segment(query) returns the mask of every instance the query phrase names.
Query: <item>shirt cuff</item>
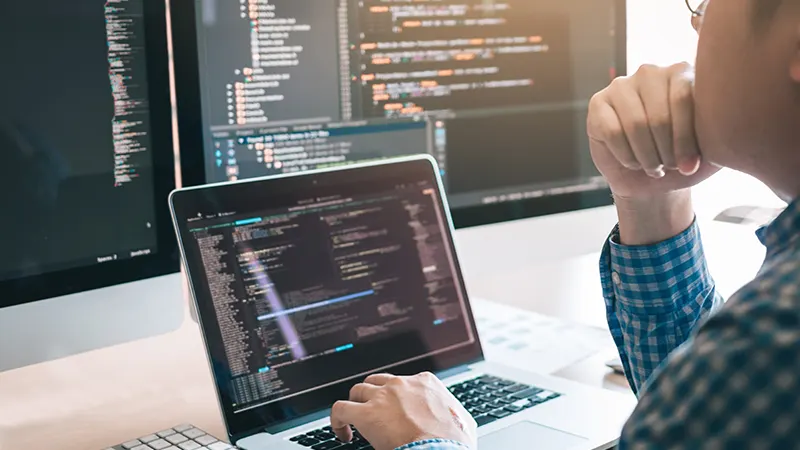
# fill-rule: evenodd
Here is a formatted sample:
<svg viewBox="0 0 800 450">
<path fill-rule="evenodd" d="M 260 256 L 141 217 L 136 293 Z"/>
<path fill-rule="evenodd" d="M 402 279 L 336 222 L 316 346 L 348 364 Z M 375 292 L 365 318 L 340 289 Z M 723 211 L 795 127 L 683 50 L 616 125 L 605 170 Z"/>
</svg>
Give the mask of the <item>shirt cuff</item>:
<svg viewBox="0 0 800 450">
<path fill-rule="evenodd" d="M 683 307 L 684 302 L 695 299 L 697 293 L 711 286 L 713 282 L 707 267 L 698 225 L 695 221 L 687 230 L 672 238 L 654 245 L 646 246 L 627 246 L 620 244 L 618 231 L 612 234 L 609 244 L 611 278 L 616 299 L 621 308 L 635 315 L 655 315 L 670 314 Z"/>
<path fill-rule="evenodd" d="M 450 440 L 440 439 L 432 439 L 428 440 L 420 441 L 406 445 L 395 450 L 407 450 L 411 449 L 416 450 L 468 450 L 467 446 L 459 442 Z"/>
</svg>

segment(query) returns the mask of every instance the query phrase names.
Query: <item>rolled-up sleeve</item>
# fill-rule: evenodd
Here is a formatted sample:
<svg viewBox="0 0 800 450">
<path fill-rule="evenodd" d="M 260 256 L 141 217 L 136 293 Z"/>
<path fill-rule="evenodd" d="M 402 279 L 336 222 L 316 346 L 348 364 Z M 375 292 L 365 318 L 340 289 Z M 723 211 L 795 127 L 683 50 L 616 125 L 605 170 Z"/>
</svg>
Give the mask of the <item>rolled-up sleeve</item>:
<svg viewBox="0 0 800 450">
<path fill-rule="evenodd" d="M 618 229 L 614 230 L 604 248 L 600 264 L 602 284 L 609 326 L 631 386 L 637 394 L 655 370 L 670 353 L 686 341 L 709 313 L 722 303 L 722 298 L 717 294 L 714 282 L 708 270 L 698 227 L 696 223 L 676 237 L 652 246 L 625 246 L 620 244 Z"/>
<path fill-rule="evenodd" d="M 429 440 L 416 442 L 396 449 L 397 450 L 468 450 L 468 447 L 456 441 L 437 439 Z"/>
</svg>

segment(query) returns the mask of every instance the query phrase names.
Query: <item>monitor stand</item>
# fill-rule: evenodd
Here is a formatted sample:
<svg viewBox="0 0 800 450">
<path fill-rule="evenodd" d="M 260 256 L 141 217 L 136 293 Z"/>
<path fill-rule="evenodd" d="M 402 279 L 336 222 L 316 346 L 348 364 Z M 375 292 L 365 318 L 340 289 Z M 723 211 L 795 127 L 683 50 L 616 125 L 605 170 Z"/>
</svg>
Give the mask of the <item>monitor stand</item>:
<svg viewBox="0 0 800 450">
<path fill-rule="evenodd" d="M 72 295 L 44 300 L 0 310 L 0 372 L 140 339 L 164 334 L 179 328 L 185 319 L 185 305 L 181 273 L 164 276 Z"/>
</svg>

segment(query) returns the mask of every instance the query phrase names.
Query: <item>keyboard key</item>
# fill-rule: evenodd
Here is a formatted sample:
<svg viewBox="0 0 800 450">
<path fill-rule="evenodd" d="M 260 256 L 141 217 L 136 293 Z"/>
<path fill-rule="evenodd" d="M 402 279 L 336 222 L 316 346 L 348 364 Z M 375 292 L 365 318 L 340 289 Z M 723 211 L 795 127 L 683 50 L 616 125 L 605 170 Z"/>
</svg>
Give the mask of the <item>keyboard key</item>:
<svg viewBox="0 0 800 450">
<path fill-rule="evenodd" d="M 205 434 L 207 434 L 206 433 L 196 428 L 191 428 L 183 431 L 182 434 L 187 437 L 191 439 L 194 439 Z"/>
<path fill-rule="evenodd" d="M 156 433 L 159 437 L 164 438 L 168 436 L 172 435 L 176 433 L 173 429 L 169 429 Z"/>
<path fill-rule="evenodd" d="M 178 432 L 182 433 L 190 429 L 195 428 L 191 425 L 187 424 L 183 424 L 172 428 L 177 432 Z"/>
<path fill-rule="evenodd" d="M 178 445 L 179 448 L 183 450 L 195 450 L 200 449 L 201 445 L 193 441 L 188 441 Z"/>
<path fill-rule="evenodd" d="M 148 443 L 154 441 L 158 439 L 158 436 L 157 436 L 153 434 L 139 438 L 140 441 L 144 443 Z"/>
<path fill-rule="evenodd" d="M 471 408 L 479 414 L 485 414 L 489 412 L 489 409 L 482 406 L 478 406 L 473 408 Z"/>
<path fill-rule="evenodd" d="M 305 438 L 307 436 L 305 435 L 296 435 L 298 436 L 291 437 L 289 441 L 296 442 L 300 440 Z"/>
<path fill-rule="evenodd" d="M 500 419 L 511 415 L 512 413 L 503 409 L 498 409 L 489 413 L 489 415 L 494 417 L 498 419 Z"/>
<path fill-rule="evenodd" d="M 129 450 L 141 445 L 142 443 L 141 441 L 137 440 L 133 440 L 122 444 L 122 447 Z"/>
<path fill-rule="evenodd" d="M 218 442 L 208 446 L 208 450 L 225 450 L 232 449 L 233 447 L 226 443 L 222 442 Z"/>
<path fill-rule="evenodd" d="M 160 439 L 147 444 L 151 447 L 156 450 L 161 450 L 166 449 L 166 448 L 171 446 L 171 444 L 163 439 Z"/>
<path fill-rule="evenodd" d="M 482 415 L 475 418 L 478 427 L 480 427 L 486 425 L 497 420 L 497 418 L 487 414 L 486 415 Z"/>
<path fill-rule="evenodd" d="M 509 393 L 514 393 L 525 390 L 530 388 L 531 387 L 526 385 L 520 384 L 513 384 L 515 385 L 507 386 L 504 390 Z"/>
<path fill-rule="evenodd" d="M 336 441 L 327 441 L 329 442 L 325 442 L 312 446 L 312 449 L 317 450 L 332 450 L 337 449 L 343 446 L 343 443 Z"/>
<path fill-rule="evenodd" d="M 217 439 L 209 435 L 199 437 L 195 439 L 195 441 L 204 446 L 206 446 L 214 443 L 217 442 Z"/>
<path fill-rule="evenodd" d="M 482 383 L 495 383 L 493 382 L 502 381 L 498 378 L 493 376 L 487 375 L 485 375 L 478 378 L 478 380 Z"/>
<path fill-rule="evenodd" d="M 150 450 L 152 449 L 148 446 L 143 444 L 132 448 L 131 450 Z"/>
<path fill-rule="evenodd" d="M 315 445 L 320 443 L 320 441 L 316 439 L 307 437 L 297 442 L 299 443 L 298 444 L 308 447 Z"/>
<path fill-rule="evenodd" d="M 325 441 L 333 439 L 336 437 L 333 433 L 327 432 L 317 433 L 317 439 L 322 440 L 320 441 Z"/>
<path fill-rule="evenodd" d="M 164 438 L 168 441 L 173 444 L 179 444 L 188 440 L 188 438 L 180 434 L 177 434 L 177 433 Z"/>
<path fill-rule="evenodd" d="M 333 431 L 331 426 L 325 426 L 327 427 L 323 427 L 322 430 L 329 432 Z"/>
<path fill-rule="evenodd" d="M 525 409 L 523 407 L 512 404 L 511 405 L 507 405 L 504 409 L 512 413 L 516 413 L 521 411 Z"/>
<path fill-rule="evenodd" d="M 505 392 L 500 390 L 489 393 L 491 394 L 493 399 L 498 400 L 502 398 L 507 398 L 508 396 L 509 395 Z"/>
<path fill-rule="evenodd" d="M 515 399 L 523 399 L 533 397 L 543 391 L 535 387 L 531 387 L 524 390 L 514 393 L 511 397 Z"/>
<path fill-rule="evenodd" d="M 489 403 L 491 409 L 496 409 L 501 408 L 505 406 L 505 403 L 502 403 L 498 400 L 493 400 L 493 401 Z"/>
</svg>

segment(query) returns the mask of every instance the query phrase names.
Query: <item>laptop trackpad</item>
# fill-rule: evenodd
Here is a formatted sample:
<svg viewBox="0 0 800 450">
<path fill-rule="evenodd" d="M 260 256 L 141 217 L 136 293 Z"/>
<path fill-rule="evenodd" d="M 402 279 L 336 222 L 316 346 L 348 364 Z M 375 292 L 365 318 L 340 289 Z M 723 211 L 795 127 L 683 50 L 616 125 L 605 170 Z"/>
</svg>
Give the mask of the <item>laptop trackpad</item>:
<svg viewBox="0 0 800 450">
<path fill-rule="evenodd" d="M 523 421 L 480 438 L 479 442 L 480 448 L 493 449 L 510 449 L 535 448 L 539 450 L 559 450 L 568 449 L 586 441 L 584 438 L 527 421 Z"/>
</svg>

